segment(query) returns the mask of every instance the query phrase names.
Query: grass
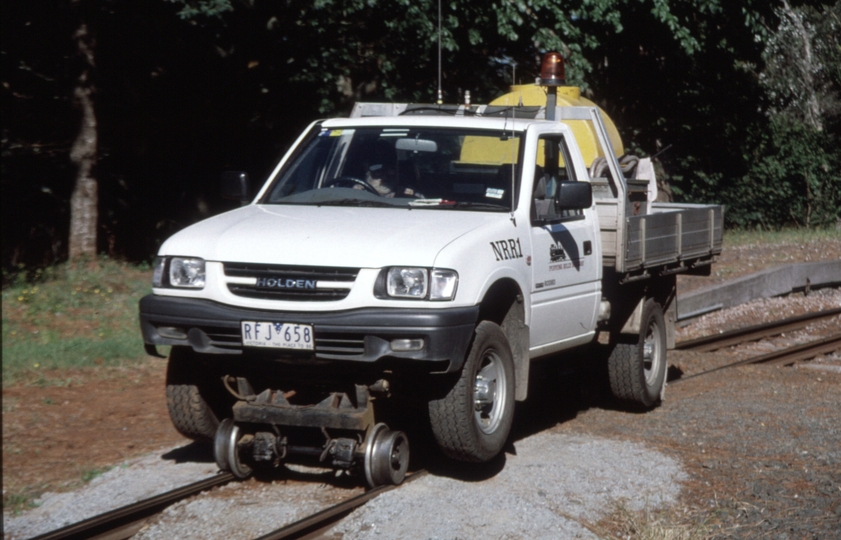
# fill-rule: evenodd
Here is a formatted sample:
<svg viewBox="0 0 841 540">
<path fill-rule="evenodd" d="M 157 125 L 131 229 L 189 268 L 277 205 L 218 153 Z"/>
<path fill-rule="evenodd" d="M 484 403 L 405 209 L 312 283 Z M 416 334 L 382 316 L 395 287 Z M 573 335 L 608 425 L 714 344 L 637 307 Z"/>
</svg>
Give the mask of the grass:
<svg viewBox="0 0 841 540">
<path fill-rule="evenodd" d="M 103 468 L 95 468 L 82 471 L 81 476 L 82 482 L 86 483 L 98 477 L 112 469 L 114 467 L 105 467 Z"/>
<path fill-rule="evenodd" d="M 145 358 L 138 318 L 138 300 L 151 290 L 151 271 L 147 266 L 134 266 L 104 258 L 92 262 L 60 265 L 44 270 L 34 270 L 24 279 L 24 272 L 4 277 L 7 285 L 2 292 L 2 372 L 4 385 L 25 380 L 40 380 L 44 371 L 120 364 Z"/>
<path fill-rule="evenodd" d="M 777 230 L 762 230 L 732 229 L 726 231 L 723 240 L 725 250 L 729 246 L 741 246 L 763 244 L 779 245 L 794 244 L 798 245 L 805 244 L 818 244 L 829 241 L 836 242 L 841 242 L 841 230 L 828 228 L 822 229 L 788 228 Z"/>
<path fill-rule="evenodd" d="M 3 508 L 4 512 L 10 512 L 16 516 L 20 515 L 23 511 L 40 506 L 37 500 L 50 486 L 46 484 L 36 486 L 29 486 L 25 488 L 16 490 L 4 490 L 3 499 Z M 102 467 L 98 468 L 84 469 L 80 471 L 80 475 L 78 480 L 70 482 L 66 485 L 60 487 L 59 491 L 77 487 L 81 484 L 87 483 L 114 468 L 115 467 Z"/>
<path fill-rule="evenodd" d="M 598 535 L 604 539 L 663 540 L 709 540 L 714 536 L 710 528 L 705 522 L 703 515 L 683 512 L 670 508 L 654 510 L 647 507 L 643 510 L 635 511 L 630 510 L 620 502 L 615 505 L 613 512 L 601 520 L 596 528 Z"/>
<path fill-rule="evenodd" d="M 16 492 L 12 493 L 3 493 L 3 508 L 5 512 L 9 511 L 15 516 L 19 515 L 25 510 L 37 507 L 36 500 L 40 493 L 28 492 Z"/>
</svg>

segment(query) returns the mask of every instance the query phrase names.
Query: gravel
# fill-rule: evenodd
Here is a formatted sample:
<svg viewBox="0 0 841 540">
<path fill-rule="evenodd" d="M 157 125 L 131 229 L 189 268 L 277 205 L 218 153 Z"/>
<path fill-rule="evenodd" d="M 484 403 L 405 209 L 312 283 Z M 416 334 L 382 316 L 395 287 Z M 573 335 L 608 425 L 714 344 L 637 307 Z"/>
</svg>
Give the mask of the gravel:
<svg viewBox="0 0 841 540">
<path fill-rule="evenodd" d="M 488 538 L 598 538 L 587 527 L 620 505 L 630 510 L 652 509 L 675 503 L 680 491 L 680 483 L 687 478 L 678 460 L 648 448 L 644 444 L 552 432 L 542 432 L 517 441 L 504 457 L 504 467 L 497 473 L 479 481 L 466 481 L 444 476 L 429 475 L 380 496 L 340 523 L 332 532 L 350 538 L 472 538 L 480 534 Z M 330 475 L 316 475 L 311 468 L 289 467 L 310 474 L 310 481 L 256 480 L 230 484 L 171 506 L 142 529 L 134 538 L 144 540 L 194 537 L 237 539 L 253 539 L 359 493 L 360 489 L 330 483 Z M 155 454 L 109 471 L 74 493 L 47 494 L 39 501 L 40 507 L 5 521 L 5 538 L 27 538 L 215 474 L 215 465 L 206 463 L 173 463 Z"/>
<path fill-rule="evenodd" d="M 28 538 L 75 523 L 94 516 L 177 488 L 217 474 L 218 468 L 214 463 L 178 460 L 179 451 L 171 448 L 120 465 L 93 479 L 82 488 L 73 492 L 59 493 L 48 492 L 35 502 L 37 507 L 19 516 L 10 516 L 4 512 L 4 539 Z"/>
<path fill-rule="evenodd" d="M 718 333 L 739 327 L 750 326 L 819 311 L 833 309 L 841 307 L 841 289 L 833 289 L 827 288 L 814 291 L 807 295 L 799 293 L 786 296 L 755 300 L 735 307 L 710 313 L 692 320 L 690 325 L 677 324 L 677 341 L 687 340 Z"/>
<path fill-rule="evenodd" d="M 686 478 L 678 461 L 642 444 L 549 432 L 543 432 L 515 442 L 515 454 L 506 454 L 504 467 L 498 474 L 480 482 L 468 482 L 446 477 L 426 476 L 400 489 L 383 494 L 357 511 L 332 530 L 333 534 L 355 539 L 388 538 L 448 539 L 461 538 L 519 538 L 542 539 L 573 538 L 598 538 L 590 529 L 592 523 L 621 505 L 630 510 L 651 509 L 674 503 L 680 491 L 680 481 Z"/>
<path fill-rule="evenodd" d="M 301 483 L 291 486 L 277 481 L 260 485 L 251 482 L 230 484 L 187 501 L 183 501 L 169 508 L 157 519 L 132 538 L 139 540 L 168 540 L 174 538 L 216 538 L 232 540 L 239 539 L 249 540 L 266 534 L 282 526 L 308 516 L 334 503 L 334 490 L 318 483 Z"/>
</svg>

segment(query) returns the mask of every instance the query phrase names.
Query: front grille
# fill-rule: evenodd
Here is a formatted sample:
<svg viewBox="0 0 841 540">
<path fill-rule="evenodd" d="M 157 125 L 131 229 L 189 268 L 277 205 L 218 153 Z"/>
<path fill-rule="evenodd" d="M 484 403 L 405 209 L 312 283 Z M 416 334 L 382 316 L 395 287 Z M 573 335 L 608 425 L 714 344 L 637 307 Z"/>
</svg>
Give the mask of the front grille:
<svg viewBox="0 0 841 540">
<path fill-rule="evenodd" d="M 351 357 L 364 355 L 365 351 L 365 343 L 364 336 L 360 335 L 346 334 L 339 334 L 315 332 L 315 340 L 316 352 L 321 355 L 335 357 Z"/>
<path fill-rule="evenodd" d="M 237 296 L 273 300 L 310 301 L 335 301 L 345 298 L 350 292 L 350 287 L 324 287 L 318 282 L 337 282 L 353 284 L 360 269 L 350 268 L 291 266 L 240 263 L 224 263 L 224 271 L 226 276 L 242 278 L 257 278 L 257 284 L 228 283 L 228 290 Z"/>
<path fill-rule="evenodd" d="M 236 350 L 241 348 L 242 344 L 242 340 L 239 329 L 235 329 L 220 327 L 203 326 L 200 329 L 206 336 L 210 345 L 218 348 Z"/>
</svg>

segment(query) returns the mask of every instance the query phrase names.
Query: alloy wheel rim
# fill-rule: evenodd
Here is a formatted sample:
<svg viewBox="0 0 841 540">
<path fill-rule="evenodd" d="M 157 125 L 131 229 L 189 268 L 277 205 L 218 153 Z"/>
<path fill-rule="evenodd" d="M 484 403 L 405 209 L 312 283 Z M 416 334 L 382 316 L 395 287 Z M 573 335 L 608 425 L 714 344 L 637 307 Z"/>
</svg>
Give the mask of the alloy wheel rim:
<svg viewBox="0 0 841 540">
<path fill-rule="evenodd" d="M 507 389 L 506 384 L 506 375 L 499 356 L 494 350 L 490 350 L 485 353 L 480 367 L 475 376 L 473 387 L 474 418 L 479 429 L 486 434 L 491 434 L 498 428 L 502 420 Z"/>
<path fill-rule="evenodd" d="M 662 358 L 660 328 L 652 321 L 648 329 L 643 345 L 643 362 L 645 378 L 646 382 L 649 386 L 654 383 L 660 369 L 660 365 L 662 362 Z"/>
</svg>

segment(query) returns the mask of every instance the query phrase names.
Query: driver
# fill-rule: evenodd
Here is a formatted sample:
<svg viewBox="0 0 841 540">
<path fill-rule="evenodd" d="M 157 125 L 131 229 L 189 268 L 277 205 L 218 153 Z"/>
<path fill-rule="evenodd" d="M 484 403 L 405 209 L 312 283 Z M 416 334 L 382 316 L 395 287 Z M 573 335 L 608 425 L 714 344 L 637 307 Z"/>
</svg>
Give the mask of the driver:
<svg viewBox="0 0 841 540">
<path fill-rule="evenodd" d="M 386 163 L 377 163 L 369 167 L 366 173 L 365 181 L 376 190 L 379 195 L 386 198 L 403 197 L 423 197 L 411 188 L 397 186 L 397 176 L 396 171 L 393 165 Z M 365 189 L 361 186 L 355 186 L 355 189 Z"/>
<path fill-rule="evenodd" d="M 376 190 L 380 196 L 391 198 L 395 197 L 396 172 L 394 168 L 381 163 L 370 165 L 367 171 L 365 181 Z M 363 189 L 360 185 L 357 189 Z"/>
</svg>

